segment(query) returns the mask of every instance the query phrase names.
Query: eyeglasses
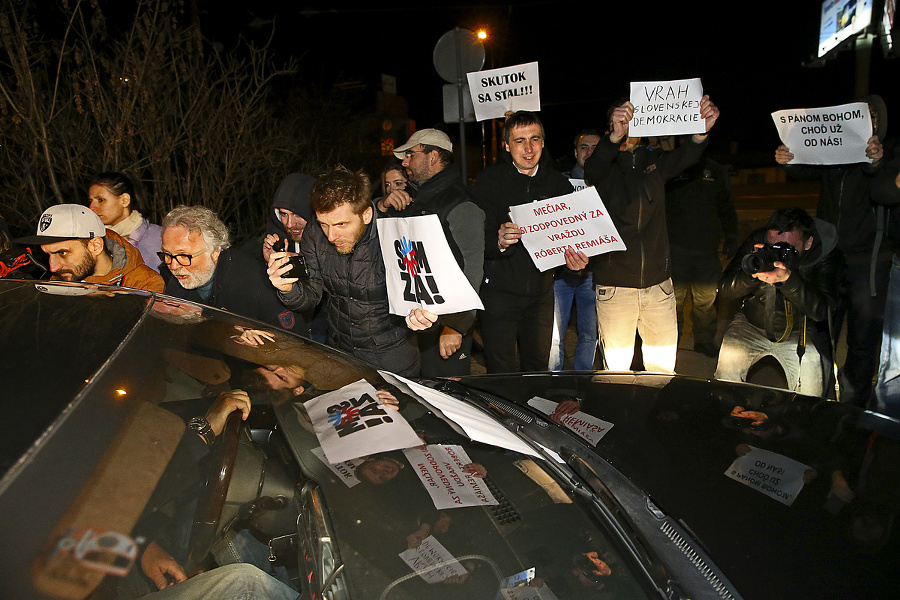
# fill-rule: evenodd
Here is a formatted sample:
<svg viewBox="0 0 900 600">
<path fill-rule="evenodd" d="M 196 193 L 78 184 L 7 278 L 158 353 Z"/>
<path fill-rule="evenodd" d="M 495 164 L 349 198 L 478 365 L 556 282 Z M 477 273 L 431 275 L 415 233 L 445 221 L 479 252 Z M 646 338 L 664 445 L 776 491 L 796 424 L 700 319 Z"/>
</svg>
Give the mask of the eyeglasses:
<svg viewBox="0 0 900 600">
<path fill-rule="evenodd" d="M 168 266 L 172 264 L 173 260 L 182 266 L 186 267 L 191 265 L 192 259 L 208 251 L 204 249 L 205 250 L 192 254 L 172 254 L 162 251 L 158 251 L 156 254 L 163 263 Z"/>
</svg>

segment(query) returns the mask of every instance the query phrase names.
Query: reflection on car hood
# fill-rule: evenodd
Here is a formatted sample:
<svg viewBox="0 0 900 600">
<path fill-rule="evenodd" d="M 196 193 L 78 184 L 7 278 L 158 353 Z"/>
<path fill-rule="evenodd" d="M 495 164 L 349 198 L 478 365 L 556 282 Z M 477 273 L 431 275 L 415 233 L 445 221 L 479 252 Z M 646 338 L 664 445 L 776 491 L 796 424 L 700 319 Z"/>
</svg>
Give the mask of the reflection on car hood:
<svg viewBox="0 0 900 600">
<path fill-rule="evenodd" d="M 638 486 L 665 513 L 685 526 L 745 597 L 869 597 L 900 586 L 900 544 L 891 526 L 900 506 L 900 423 L 847 406 L 774 389 L 673 376 L 624 374 L 493 376 L 463 378 L 460 384 L 529 409 L 527 402 L 536 396 L 557 402 L 577 398 L 583 412 L 613 425 L 594 447 L 569 430 L 556 449 L 567 447 L 605 462 Z M 794 476 L 799 491 L 789 496 L 787 478 Z M 742 456 L 757 457 L 748 463 Z"/>
</svg>

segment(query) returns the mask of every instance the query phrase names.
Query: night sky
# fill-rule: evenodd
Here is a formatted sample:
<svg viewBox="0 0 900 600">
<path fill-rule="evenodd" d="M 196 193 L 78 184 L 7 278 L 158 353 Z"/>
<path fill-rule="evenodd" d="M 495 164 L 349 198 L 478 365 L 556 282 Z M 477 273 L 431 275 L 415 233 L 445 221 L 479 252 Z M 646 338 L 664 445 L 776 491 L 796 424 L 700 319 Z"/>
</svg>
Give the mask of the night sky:
<svg viewBox="0 0 900 600">
<path fill-rule="evenodd" d="M 614 99 L 628 93 L 628 82 L 698 77 L 723 114 L 710 139 L 716 153 L 737 151 L 771 154 L 779 142 L 769 113 L 779 109 L 827 106 L 852 101 L 854 94 L 855 54 L 848 50 L 819 68 L 802 67 L 816 52 L 820 1 L 770 3 L 748 2 L 707 3 L 679 2 L 521 2 L 513 4 L 454 4 L 435 8 L 424 3 L 369 3 L 362 9 L 269 0 L 242 2 L 198 0 L 204 31 L 226 36 L 242 33 L 258 40 L 269 33 L 275 18 L 274 50 L 281 56 L 301 59 L 298 81 L 333 82 L 358 80 L 375 85 L 383 72 L 396 77 L 398 94 L 408 99 L 410 114 L 420 129 L 442 122 L 442 80 L 434 69 L 432 55 L 437 39 L 455 26 L 488 29 L 487 64 L 496 67 L 539 61 L 542 110 L 551 154 L 571 153 L 571 139 L 582 127 L 603 127 L 607 108 Z M 877 41 L 873 49 L 869 91 L 883 95 L 895 115 L 900 97 L 900 60 L 885 60 Z"/>
</svg>

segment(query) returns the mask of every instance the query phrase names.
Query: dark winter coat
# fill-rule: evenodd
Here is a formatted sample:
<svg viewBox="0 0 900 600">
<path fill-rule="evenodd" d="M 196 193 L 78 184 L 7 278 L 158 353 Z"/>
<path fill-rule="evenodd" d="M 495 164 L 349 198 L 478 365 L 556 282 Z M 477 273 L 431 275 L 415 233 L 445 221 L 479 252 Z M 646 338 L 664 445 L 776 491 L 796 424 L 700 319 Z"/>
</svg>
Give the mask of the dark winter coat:
<svg viewBox="0 0 900 600">
<path fill-rule="evenodd" d="M 592 154 L 585 162 L 585 178 L 588 185 L 594 185 L 627 249 L 623 251 L 610 252 L 591 258 L 590 265 L 595 285 L 637 288 L 647 288 L 663 282 L 671 276 L 670 254 L 666 223 L 665 182 L 698 161 L 707 144 L 706 140 L 698 144 L 691 138 L 670 152 L 652 149 L 646 146 L 638 146 L 631 151 L 620 151 L 620 143 L 614 143 L 605 135 Z"/>
<path fill-rule="evenodd" d="M 175 297 L 226 310 L 247 317 L 256 319 L 295 333 L 308 337 L 309 332 L 305 322 L 282 304 L 277 296 L 277 292 L 268 279 L 262 259 L 249 256 L 233 248 L 221 251 L 216 264 L 210 296 L 204 301 L 197 291 L 184 289 L 175 277 L 170 277 L 164 292 Z"/>
<path fill-rule="evenodd" d="M 372 206 L 373 217 L 351 254 L 340 254 L 318 226 L 308 227 L 302 238 L 301 249 L 311 277 L 297 281 L 287 293 L 279 293 L 284 305 L 296 311 L 304 311 L 315 307 L 326 291 L 326 319 L 329 344 L 381 368 L 403 375 L 417 375 L 419 370 L 419 354 L 412 335 L 402 318 L 389 313 L 385 270 L 376 226 L 377 210 Z"/>
<path fill-rule="evenodd" d="M 498 230 L 502 224 L 510 221 L 509 207 L 516 206 L 572 193 L 574 189 L 566 177 L 554 169 L 549 153 L 543 152 L 537 172 L 532 177 L 519 172 L 512 162 L 511 157 L 505 153 L 501 162 L 486 169 L 479 174 L 472 188 L 472 193 L 477 203 L 485 213 L 485 262 L 482 289 L 488 289 L 534 297 L 545 292 L 553 285 L 553 270 L 539 271 L 521 242 L 511 245 L 502 253 L 498 246 Z"/>
</svg>

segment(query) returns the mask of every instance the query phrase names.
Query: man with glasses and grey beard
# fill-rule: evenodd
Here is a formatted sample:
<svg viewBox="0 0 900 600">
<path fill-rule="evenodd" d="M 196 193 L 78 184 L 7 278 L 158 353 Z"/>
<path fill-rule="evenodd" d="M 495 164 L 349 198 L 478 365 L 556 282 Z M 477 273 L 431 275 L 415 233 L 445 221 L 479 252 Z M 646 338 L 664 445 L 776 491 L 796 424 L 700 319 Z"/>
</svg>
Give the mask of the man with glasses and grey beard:
<svg viewBox="0 0 900 600">
<path fill-rule="evenodd" d="M 162 246 L 158 254 L 163 264 L 171 273 L 164 292 L 175 297 L 196 302 L 259 320 L 308 337 L 310 330 L 301 315 L 286 308 L 279 300 L 266 275 L 264 263 L 231 247 L 228 229 L 212 210 L 200 206 L 179 206 L 167 214 L 162 222 Z"/>
</svg>

